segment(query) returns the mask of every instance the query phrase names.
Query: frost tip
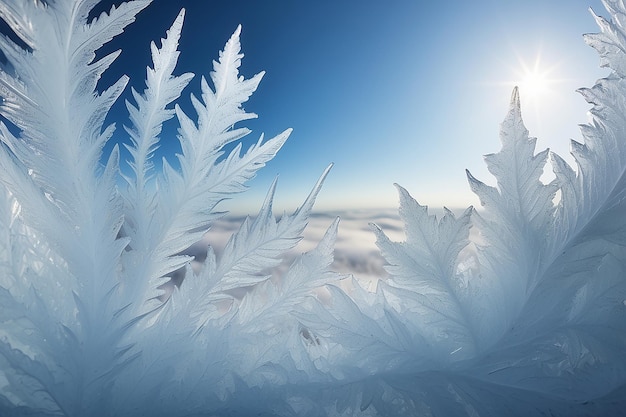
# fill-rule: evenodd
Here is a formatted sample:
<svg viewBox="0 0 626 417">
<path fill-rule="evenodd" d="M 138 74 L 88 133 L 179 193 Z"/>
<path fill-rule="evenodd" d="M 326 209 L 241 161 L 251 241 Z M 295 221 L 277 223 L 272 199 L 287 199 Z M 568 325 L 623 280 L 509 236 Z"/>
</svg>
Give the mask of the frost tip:
<svg viewBox="0 0 626 417">
<path fill-rule="evenodd" d="M 511 98 L 510 103 L 511 108 L 520 108 L 520 106 L 519 87 L 515 86 L 513 90 Z"/>
</svg>

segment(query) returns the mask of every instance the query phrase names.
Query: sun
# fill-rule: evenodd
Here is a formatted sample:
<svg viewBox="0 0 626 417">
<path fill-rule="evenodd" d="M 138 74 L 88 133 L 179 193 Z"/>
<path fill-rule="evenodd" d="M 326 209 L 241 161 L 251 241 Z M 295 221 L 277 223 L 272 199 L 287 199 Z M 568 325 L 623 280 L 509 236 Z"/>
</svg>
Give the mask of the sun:
<svg viewBox="0 0 626 417">
<path fill-rule="evenodd" d="M 556 65 L 550 66 L 546 66 L 542 61 L 541 54 L 537 54 L 532 65 L 519 58 L 520 68 L 516 71 L 516 84 L 519 88 L 521 96 L 527 101 L 537 103 L 549 98 L 550 94 L 554 92 L 553 87 L 562 80 L 554 77 L 556 69 Z"/>
<path fill-rule="evenodd" d="M 546 95 L 551 91 L 551 84 L 550 80 L 545 72 L 541 72 L 534 69 L 532 71 L 526 72 L 519 83 L 520 92 L 529 100 L 534 100 Z"/>
</svg>

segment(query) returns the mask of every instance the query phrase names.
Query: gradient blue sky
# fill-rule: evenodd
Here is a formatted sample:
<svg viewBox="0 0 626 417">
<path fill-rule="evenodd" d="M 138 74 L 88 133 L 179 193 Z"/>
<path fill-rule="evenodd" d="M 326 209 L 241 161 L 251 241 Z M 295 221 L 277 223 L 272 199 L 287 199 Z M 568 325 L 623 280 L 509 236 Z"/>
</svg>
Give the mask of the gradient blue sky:
<svg viewBox="0 0 626 417">
<path fill-rule="evenodd" d="M 536 65 L 551 80 L 550 89 L 539 97 L 529 97 L 521 90 L 523 113 L 531 135 L 539 137 L 538 150 L 549 147 L 563 156 L 568 153 L 570 138 L 581 139 L 577 124 L 585 122 L 588 106 L 575 89 L 590 85 L 609 72 L 599 68 L 597 54 L 582 41 L 582 34 L 598 30 L 587 8 L 592 7 L 599 15 L 607 15 L 599 0 L 507 0 L 397 1 L 318 0 L 241 1 L 155 0 L 108 49 L 123 48 L 123 53 L 102 82 L 109 82 L 124 72 L 131 77 L 131 85 L 142 91 L 146 65 L 150 64 L 149 41 L 162 37 L 181 7 L 187 8 L 178 73 L 190 71 L 197 75 L 183 94 L 182 106 L 188 106 L 190 92 L 199 90 L 200 76 L 211 71 L 211 63 L 237 25 L 242 23 L 243 74 L 249 76 L 264 69 L 267 73 L 255 95 L 245 107 L 260 118 L 247 124 L 254 131 L 247 142 L 255 142 L 259 134 L 274 135 L 291 126 L 295 132 L 277 157 L 251 182 L 252 189 L 227 207 L 239 211 L 255 213 L 275 174 L 280 176 L 276 207 L 291 210 L 301 202 L 325 167 L 332 162 L 336 163 L 317 202 L 319 210 L 397 206 L 394 181 L 406 187 L 423 205 L 456 207 L 479 203 L 469 190 L 463 169 L 467 168 L 480 179 L 493 184 L 481 156 L 499 150 L 498 126 L 505 115 L 513 86 L 521 82 L 525 68 Z M 112 118 L 123 123 L 119 105 Z"/>
</svg>

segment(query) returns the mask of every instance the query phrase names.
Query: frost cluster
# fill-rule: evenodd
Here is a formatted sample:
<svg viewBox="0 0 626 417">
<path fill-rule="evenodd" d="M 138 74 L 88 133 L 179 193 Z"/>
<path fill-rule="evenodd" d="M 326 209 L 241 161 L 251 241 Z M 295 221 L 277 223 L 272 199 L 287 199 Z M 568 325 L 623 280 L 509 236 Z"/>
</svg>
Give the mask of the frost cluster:
<svg viewBox="0 0 626 417">
<path fill-rule="evenodd" d="M 300 239 L 328 168 L 298 210 L 277 220 L 272 211 L 275 182 L 256 216 L 246 219 L 217 257 L 211 247 L 201 267 L 194 271 L 184 253 L 225 213 L 218 212 L 221 201 L 245 190 L 245 185 L 284 144 L 291 130 L 243 149 L 241 139 L 250 133 L 241 123 L 257 116 L 242 109 L 259 84 L 264 73 L 246 79 L 238 74 L 242 58 L 238 28 L 227 42 L 208 77 L 198 80 L 200 97 L 192 96 L 194 115 L 175 104 L 194 74 L 174 75 L 184 15 L 182 10 L 159 45 L 152 43 L 152 66 L 147 69 L 145 90 L 126 102 L 131 174 L 121 176 L 118 148 L 103 156 L 103 149 L 116 127 L 105 125 L 105 117 L 128 83 L 126 76 L 99 92 L 95 85 L 120 52 L 96 58 L 96 51 L 122 32 L 152 0 L 132 0 L 88 20 L 97 0 L 1 0 L 0 15 L 27 48 L 2 35 L 0 47 L 7 60 L 0 67 L 0 397 L 0 416 L 122 417 L 127 416 L 448 416 L 623 415 L 626 404 L 626 6 L 622 0 L 604 0 L 613 20 L 596 19 L 602 32 L 585 37 L 613 73 L 580 93 L 591 105 L 592 122 L 582 127 L 584 143 L 571 142 L 575 168 L 549 150 L 538 152 L 522 121 L 517 89 L 501 129 L 502 150 L 484 158 L 498 185 L 490 187 L 468 173 L 469 184 L 485 208 L 479 212 L 470 207 L 458 217 L 448 210 L 438 220 L 399 186 L 401 216 L 405 224 L 406 242 L 392 242 L 379 227 L 371 225 L 391 277 L 369 292 L 355 279 L 330 271 L 338 221 L 334 221 L 315 249 L 298 257 L 277 280 L 271 272 Z M 158 171 L 153 160 L 164 122 L 176 117 L 181 151 L 175 168 L 166 160 Z M 539 180 L 548 161 L 556 178 L 547 184 Z M 477 228 L 480 238 L 470 242 L 471 227 Z M 173 279 L 183 268 L 183 280 Z"/>
</svg>

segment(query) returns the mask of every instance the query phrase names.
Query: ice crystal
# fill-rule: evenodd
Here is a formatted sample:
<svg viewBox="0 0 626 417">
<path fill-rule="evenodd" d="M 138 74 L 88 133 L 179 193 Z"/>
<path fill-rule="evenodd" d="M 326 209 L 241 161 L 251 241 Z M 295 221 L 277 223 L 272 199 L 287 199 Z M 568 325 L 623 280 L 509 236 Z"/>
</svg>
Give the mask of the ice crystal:
<svg viewBox="0 0 626 417">
<path fill-rule="evenodd" d="M 213 65 L 210 79 L 199 79 L 200 97 L 192 96 L 194 115 L 175 104 L 193 74 L 175 75 L 184 10 L 159 44 L 151 44 L 152 59 L 143 93 L 132 89 L 132 101 L 126 101 L 131 172 L 120 181 L 119 149 L 102 154 L 116 127 L 105 125 L 105 117 L 127 85 L 126 76 L 99 92 L 95 85 L 120 52 L 97 58 L 96 51 L 122 31 L 151 0 L 131 0 L 89 21 L 98 0 L 36 1 L 2 0 L 0 15 L 24 44 L 0 36 L 0 47 L 6 58 L 0 70 L 0 184 L 0 416 L 354 416 L 446 416 L 621 415 L 626 405 L 626 250 L 626 141 L 626 54 L 626 7 L 621 0 L 604 1 L 613 21 L 596 18 L 602 33 L 585 36 L 613 73 L 581 93 L 592 106 L 592 122 L 582 127 L 584 143 L 572 142 L 575 168 L 550 151 L 538 152 L 523 123 L 517 88 L 501 130 L 502 150 L 484 158 L 498 185 L 490 187 L 468 173 L 470 187 L 479 197 L 484 210 L 469 208 L 457 217 L 447 209 L 439 220 L 400 187 L 400 214 L 406 226 L 406 242 L 392 242 L 379 226 L 371 225 L 390 274 L 373 292 L 330 270 L 338 224 L 335 219 L 315 249 L 298 257 L 278 280 L 270 272 L 299 241 L 328 169 L 299 209 L 276 220 L 272 210 L 275 182 L 256 217 L 246 219 L 218 257 L 210 246 L 199 270 L 192 269 L 184 250 L 195 244 L 220 216 L 219 202 L 244 190 L 246 182 L 277 153 L 291 130 L 243 149 L 241 139 L 250 133 L 241 123 L 256 116 L 242 107 L 259 85 L 263 72 L 247 80 L 238 74 L 242 59 L 238 27 Z M 174 168 L 166 159 L 162 171 L 155 169 L 154 152 L 161 140 L 163 123 L 176 116 L 182 151 Z M 540 178 L 549 160 L 556 179 L 546 184 Z M 470 228 L 479 230 L 480 241 L 471 241 Z M 184 269 L 183 281 L 172 278 Z"/>
</svg>

